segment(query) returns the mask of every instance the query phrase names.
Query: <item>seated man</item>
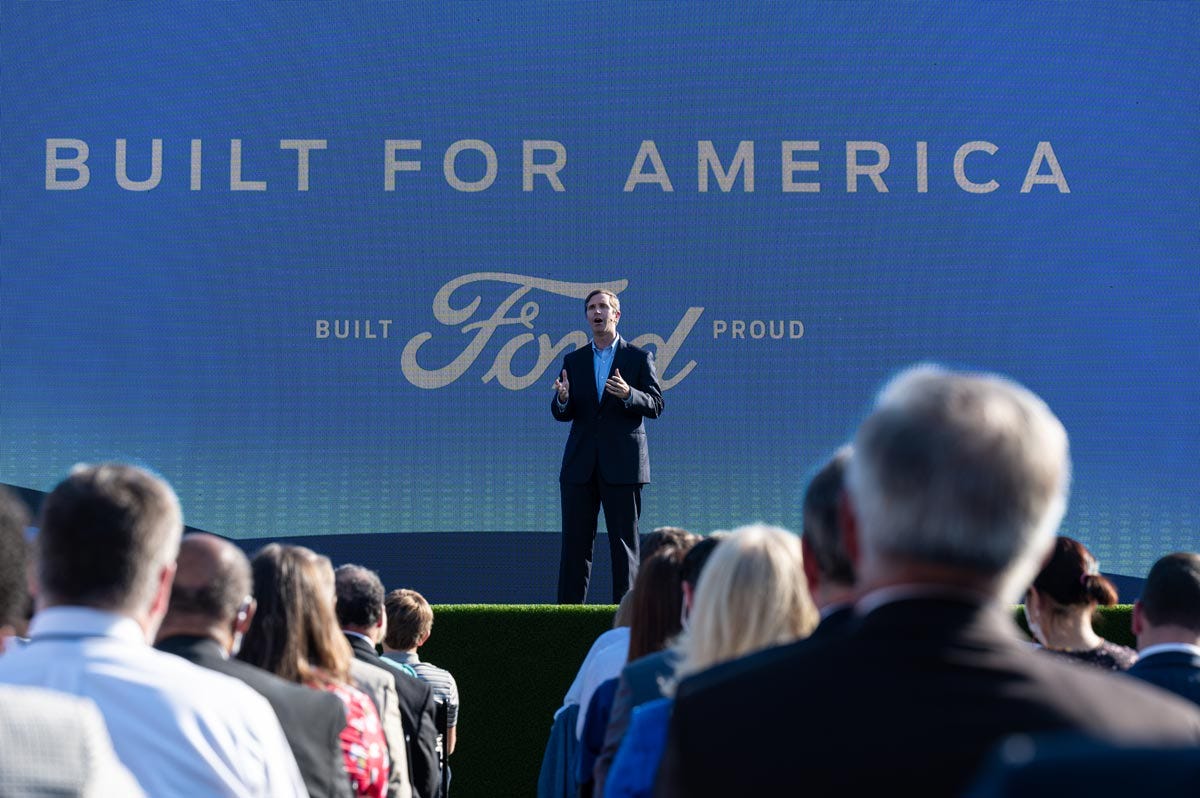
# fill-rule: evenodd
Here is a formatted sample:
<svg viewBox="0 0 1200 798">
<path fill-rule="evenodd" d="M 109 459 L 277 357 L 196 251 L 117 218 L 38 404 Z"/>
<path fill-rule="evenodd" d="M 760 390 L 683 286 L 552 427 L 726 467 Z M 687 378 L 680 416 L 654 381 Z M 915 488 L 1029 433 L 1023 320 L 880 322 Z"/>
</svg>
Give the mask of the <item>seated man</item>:
<svg viewBox="0 0 1200 798">
<path fill-rule="evenodd" d="M 30 628 L 30 644 L 0 658 L 0 683 L 46 687 L 93 699 L 104 718 L 118 756 L 147 794 L 160 798 L 199 796 L 306 796 L 308 791 L 270 703 L 242 682 L 149 647 L 168 605 L 183 525 L 179 502 L 167 483 L 139 469 L 118 463 L 76 468 L 45 500 L 36 546 L 39 610 Z"/>
<path fill-rule="evenodd" d="M 434 697 L 431 687 L 423 681 L 389 667 L 378 654 L 376 648 L 386 630 L 385 597 L 384 588 L 376 573 L 360 565 L 346 564 L 337 568 L 335 573 L 336 609 L 338 619 L 356 661 L 375 666 L 391 677 L 398 699 L 404 734 L 407 738 L 408 776 L 414 798 L 437 798 L 441 792 Z"/>
<path fill-rule="evenodd" d="M 304 779 L 310 798 L 325 796 L 350 796 L 350 786 L 345 774 L 339 736 L 346 724 L 345 707 L 336 695 L 296 685 L 258 667 L 232 658 L 255 613 L 250 562 L 244 553 L 234 545 L 214 535 L 198 533 L 183 536 L 168 611 L 159 630 L 155 647 L 201 666 L 241 680 L 268 700 L 280 721 Z"/>
<path fill-rule="evenodd" d="M 0 795 L 104 798 L 109 795 L 136 798 L 145 795 L 132 775 L 117 759 L 105 723 L 91 700 L 39 688 L 0 685 Z M 24 610 L 28 545 L 25 539 L 27 510 L 11 492 L 0 486 L 0 627 Z"/>
<path fill-rule="evenodd" d="M 1038 655 L 1021 641 L 1010 608 L 1048 555 L 1065 508 L 1070 469 L 1066 431 L 1044 403 L 1023 387 L 1002 378 L 921 367 L 904 372 L 889 385 L 857 432 L 847 474 L 843 537 L 857 574 L 856 620 L 844 632 L 794 644 L 774 656 L 730 673 L 702 672 L 680 683 L 655 793 L 660 796 L 779 795 L 783 794 L 960 796 L 993 746 L 1012 733 L 1076 732 L 1120 745 L 1185 746 L 1200 744 L 1200 711 L 1189 703 L 1118 674 L 1087 671 L 1072 663 Z"/>
<path fill-rule="evenodd" d="M 1140 598 L 1133 607 L 1132 628 L 1137 640 L 1140 657 L 1127 673 L 1175 693 L 1200 705 L 1200 553 L 1181 552 L 1167 555 L 1156 562 L 1149 573 Z"/>
</svg>

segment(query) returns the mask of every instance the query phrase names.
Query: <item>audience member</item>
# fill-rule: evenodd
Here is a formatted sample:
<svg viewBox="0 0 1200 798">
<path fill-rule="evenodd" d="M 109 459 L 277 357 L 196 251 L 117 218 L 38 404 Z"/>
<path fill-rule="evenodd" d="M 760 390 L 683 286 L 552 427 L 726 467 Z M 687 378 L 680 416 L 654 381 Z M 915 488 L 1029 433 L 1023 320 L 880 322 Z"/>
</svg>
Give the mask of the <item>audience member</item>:
<svg viewBox="0 0 1200 798">
<path fill-rule="evenodd" d="M 45 498 L 36 546 L 39 611 L 30 628 L 30 644 L 0 659 L 0 683 L 48 687 L 92 699 L 103 716 L 118 756 L 148 794 L 155 796 L 303 796 L 307 791 L 271 704 L 243 683 L 156 650 L 149 645 L 167 608 L 183 524 L 178 500 L 167 483 L 135 467 L 118 464 L 78 467 Z"/>
<path fill-rule="evenodd" d="M 818 638 L 843 632 L 852 620 L 856 577 L 853 563 L 846 548 L 842 527 L 850 520 L 845 510 L 845 474 L 852 456 L 852 446 L 844 446 L 815 474 L 806 490 L 803 506 L 803 534 L 801 539 L 805 574 L 812 597 L 820 613 L 821 622 L 812 635 Z"/>
<path fill-rule="evenodd" d="M 1056 541 L 1051 556 L 1028 589 L 1024 606 L 1030 631 L 1044 649 L 1057 655 L 1110 670 L 1126 671 L 1138 658 L 1135 650 L 1103 639 L 1093 629 L 1092 620 L 1098 605 L 1114 606 L 1118 599 L 1117 590 L 1110 580 L 1100 574 L 1097 560 L 1081 542 L 1061 535 Z"/>
<path fill-rule="evenodd" d="M 417 590 L 397 589 L 388 593 L 385 599 L 387 630 L 383 640 L 384 659 L 408 666 L 433 689 L 436 700 L 446 707 L 447 726 L 445 750 L 447 756 L 455 751 L 457 738 L 457 724 L 460 702 L 457 684 L 452 673 L 419 658 L 418 649 L 426 643 L 431 635 L 434 618 L 433 611 L 427 600 Z"/>
<path fill-rule="evenodd" d="M 801 539 L 804 572 L 812 599 L 819 611 L 820 622 L 810 635 L 797 643 L 771 647 L 760 652 L 713 666 L 691 679 L 692 690 L 708 689 L 743 672 L 752 672 L 767 666 L 772 660 L 793 657 L 793 647 L 803 646 L 812 641 L 843 635 L 852 627 L 855 617 L 853 610 L 856 576 L 846 545 L 847 527 L 854 522 L 846 509 L 845 474 L 852 455 L 852 447 L 844 446 L 814 475 L 806 490 L 803 505 L 803 535 Z"/>
<path fill-rule="evenodd" d="M 580 682 L 579 697 L 580 715 L 576 727 L 576 738 L 582 739 L 587 711 L 595 691 L 604 681 L 617 678 L 632 653 L 633 659 L 660 650 L 681 628 L 680 568 L 686 551 L 672 545 L 661 547 L 641 565 L 630 593 L 630 623 L 625 644 L 621 646 L 621 638 L 615 636 L 611 644 L 598 650 L 586 660 L 578 678 Z"/>
<path fill-rule="evenodd" d="M 386 670 L 391 677 L 398 696 L 404 732 L 408 742 L 408 769 L 415 798 L 437 798 L 441 790 L 434 697 L 433 691 L 427 683 L 390 667 L 377 653 L 376 647 L 383 638 L 387 623 L 384 588 L 379 578 L 373 571 L 357 565 L 342 565 L 335 571 L 337 602 L 336 607 L 338 621 L 356 660 Z"/>
<path fill-rule="evenodd" d="M 258 552 L 252 560 L 253 589 L 257 608 L 238 655 L 239 659 L 265 669 L 291 682 L 334 694 L 344 704 L 347 722 L 340 736 L 345 771 L 356 795 L 382 798 L 388 787 L 389 763 L 387 744 L 376 705 L 365 693 L 351 684 L 350 667 L 352 653 L 337 625 L 332 568 L 326 559 L 303 547 L 271 543 Z"/>
<path fill-rule="evenodd" d="M 1128 673 L 1200 704 L 1200 553 L 1178 552 L 1162 557 L 1151 568 L 1139 599 L 1133 607 L 1132 629 L 1137 639 L 1139 658 Z"/>
<path fill-rule="evenodd" d="M 632 587 L 622 598 L 614 614 L 612 628 L 599 635 L 589 648 L 587 653 L 564 697 L 563 703 L 555 713 L 555 718 L 559 717 L 567 708 L 580 705 L 581 701 L 584 675 L 589 672 L 594 661 L 604 652 L 606 658 L 626 656 L 628 651 L 634 592 Z"/>
<path fill-rule="evenodd" d="M 680 682 L 656 789 L 658 796 L 809 793 L 816 795 L 918 794 L 925 796 L 958 796 L 990 749 L 1008 733 L 1074 731 L 1124 745 L 1200 744 L 1200 711 L 1177 698 L 1122 677 L 1038 654 L 1021 642 L 1007 606 L 1031 580 L 1051 548 L 1065 507 L 1069 473 L 1067 435 L 1055 415 L 1031 392 L 1002 378 L 921 367 L 902 373 L 883 391 L 873 412 L 859 428 L 847 476 L 845 543 L 858 575 L 857 620 L 846 633 L 794 644 L 788 654 L 706 688 L 698 677 Z M 797 745 L 797 726 L 810 730 Z"/>
<path fill-rule="evenodd" d="M 28 516 L 25 506 L 7 489 L 0 487 L 0 554 L 0 611 L 0 656 L 11 645 L 18 644 L 14 634 L 27 599 L 26 584 L 27 544 L 25 538 L 25 529 L 28 523 Z"/>
<path fill-rule="evenodd" d="M 676 645 L 681 655 L 675 674 L 678 679 L 767 647 L 776 646 L 807 636 L 819 621 L 804 575 L 800 539 L 784 529 L 756 524 L 734 530 L 712 556 L 701 577 L 688 627 Z M 660 697 L 634 709 L 631 723 L 608 775 L 604 796 L 649 796 L 664 744 L 673 699 Z"/>
<path fill-rule="evenodd" d="M 682 564 L 688 550 L 671 545 L 663 545 L 641 565 L 634 585 L 629 647 L 625 652 L 611 650 L 611 657 L 599 656 L 585 675 L 581 705 L 581 722 L 577 725 L 580 741 L 577 769 L 577 779 L 581 794 L 585 798 L 592 793 L 594 764 L 602 749 L 621 670 L 629 660 L 660 651 L 669 643 L 682 628 L 683 595 L 681 585 Z M 689 547 L 696 538 L 690 537 L 684 541 Z"/>
<path fill-rule="evenodd" d="M 602 746 L 593 766 L 594 794 L 603 795 L 607 774 L 629 724 L 634 707 L 664 696 L 663 688 L 674 673 L 679 656 L 679 648 L 669 645 L 660 650 L 630 661 L 621 669 L 614 695 Z M 686 628 L 700 573 L 717 546 L 729 533 L 716 532 L 701 539 L 686 552 L 681 567 L 682 627 Z"/>
<path fill-rule="evenodd" d="M 182 537 L 168 609 L 157 635 L 156 648 L 181 657 L 193 663 L 241 680 L 268 700 L 279 719 L 298 764 L 310 797 L 350 795 L 350 786 L 343 763 L 340 736 L 347 723 L 344 704 L 333 694 L 311 690 L 287 681 L 251 664 L 232 659 L 257 610 L 252 595 L 251 565 L 243 552 L 231 543 L 211 534 L 191 533 Z"/>
<path fill-rule="evenodd" d="M 139 797 L 145 795 L 132 775 L 118 760 L 102 717 L 91 700 L 35 687 L 0 685 L 0 796 L 50 796 L 100 798 L 114 795 Z M 24 536 L 28 518 L 24 505 L 8 490 L 0 486 L 0 623 L 22 608 L 27 572 L 27 544 Z"/>
<path fill-rule="evenodd" d="M 673 526 L 661 526 L 642 536 L 639 546 L 639 566 L 643 563 L 663 546 L 669 546 L 686 550 L 691 548 L 700 538 L 684 528 Z"/>
</svg>

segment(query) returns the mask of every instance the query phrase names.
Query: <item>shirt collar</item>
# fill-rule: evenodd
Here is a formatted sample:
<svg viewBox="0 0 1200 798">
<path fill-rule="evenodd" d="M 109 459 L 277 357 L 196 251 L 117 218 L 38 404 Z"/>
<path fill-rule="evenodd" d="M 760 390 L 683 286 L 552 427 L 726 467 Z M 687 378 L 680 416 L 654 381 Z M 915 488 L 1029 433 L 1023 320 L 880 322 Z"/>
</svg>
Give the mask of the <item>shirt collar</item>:
<svg viewBox="0 0 1200 798">
<path fill-rule="evenodd" d="M 31 622 L 29 631 L 30 639 L 35 642 L 40 636 L 69 636 L 110 637 L 130 643 L 148 645 L 144 630 L 133 618 L 118 613 L 80 606 L 58 606 L 44 609 L 36 614 Z"/>
<path fill-rule="evenodd" d="M 614 337 L 612 343 L 609 347 L 602 349 L 598 348 L 593 337 L 591 342 L 591 346 L 594 353 L 605 353 L 614 352 L 621 338 L 618 332 Z"/>
<path fill-rule="evenodd" d="M 374 648 L 375 644 L 369 637 L 359 632 L 342 629 L 343 633 L 347 636 L 358 638 L 370 644 Z"/>
<path fill-rule="evenodd" d="M 1155 645 L 1149 646 L 1139 651 L 1139 658 L 1144 658 L 1151 655 L 1161 653 L 1186 653 L 1200 658 L 1200 646 L 1193 645 L 1182 643 L 1164 643 Z"/>
<path fill-rule="evenodd" d="M 987 603 L 987 597 L 979 593 L 947 585 L 919 584 L 901 584 L 878 588 L 863 595 L 855 604 L 856 615 L 863 616 L 887 604 L 914 599 L 948 599 L 961 602 L 979 605 Z"/>
<path fill-rule="evenodd" d="M 384 655 L 388 658 L 394 661 L 409 665 L 416 664 L 420 662 L 418 654 L 415 652 L 389 651 Z"/>
</svg>

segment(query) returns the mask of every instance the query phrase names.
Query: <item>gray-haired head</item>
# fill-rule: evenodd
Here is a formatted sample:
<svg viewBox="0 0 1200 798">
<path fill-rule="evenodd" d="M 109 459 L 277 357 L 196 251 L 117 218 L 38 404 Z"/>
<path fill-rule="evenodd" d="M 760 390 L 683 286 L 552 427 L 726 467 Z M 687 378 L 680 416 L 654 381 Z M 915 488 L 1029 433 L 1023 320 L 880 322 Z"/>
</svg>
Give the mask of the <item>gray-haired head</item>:
<svg viewBox="0 0 1200 798">
<path fill-rule="evenodd" d="M 950 372 L 934 366 L 919 366 L 901 373 L 882 390 L 874 410 L 858 430 L 846 482 L 859 525 L 861 569 L 872 571 L 871 582 L 897 563 L 932 565 L 958 571 L 1000 597 L 1015 598 L 1037 572 L 1065 511 L 1070 475 L 1068 436 L 1061 423 L 1041 399 L 1019 384 L 995 375 Z"/>
</svg>

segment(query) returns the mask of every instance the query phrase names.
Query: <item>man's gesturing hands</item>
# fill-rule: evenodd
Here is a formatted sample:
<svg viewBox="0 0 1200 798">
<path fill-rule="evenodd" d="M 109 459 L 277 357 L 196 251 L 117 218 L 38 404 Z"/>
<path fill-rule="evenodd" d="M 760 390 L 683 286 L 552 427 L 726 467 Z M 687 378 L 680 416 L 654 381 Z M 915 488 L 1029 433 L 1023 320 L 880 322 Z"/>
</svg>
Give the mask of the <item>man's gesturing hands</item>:
<svg viewBox="0 0 1200 798">
<path fill-rule="evenodd" d="M 624 380 L 620 373 L 619 369 L 614 369 L 613 373 L 605 383 L 605 392 L 623 400 L 627 399 L 631 394 L 631 388 Z M 558 403 L 565 405 L 569 399 L 570 385 L 566 370 L 564 368 L 554 383 L 554 387 L 557 392 Z"/>
<path fill-rule="evenodd" d="M 569 398 L 569 392 L 570 386 L 566 370 L 563 369 L 559 378 L 555 381 L 554 386 L 558 395 L 558 400 L 560 404 L 566 404 Z"/>
<path fill-rule="evenodd" d="M 618 369 L 614 369 L 613 373 L 606 382 L 605 388 L 605 392 L 623 400 L 629 397 L 631 393 L 631 388 L 623 379 Z"/>
</svg>

